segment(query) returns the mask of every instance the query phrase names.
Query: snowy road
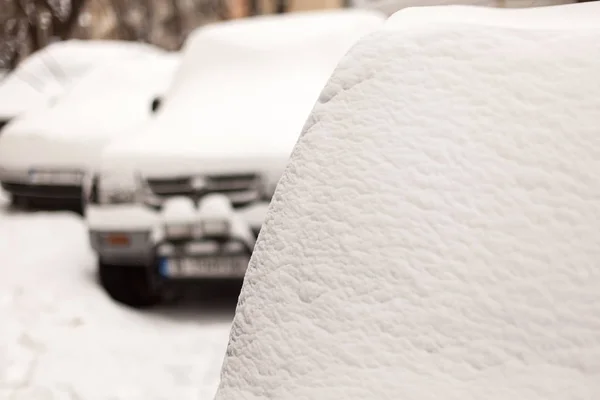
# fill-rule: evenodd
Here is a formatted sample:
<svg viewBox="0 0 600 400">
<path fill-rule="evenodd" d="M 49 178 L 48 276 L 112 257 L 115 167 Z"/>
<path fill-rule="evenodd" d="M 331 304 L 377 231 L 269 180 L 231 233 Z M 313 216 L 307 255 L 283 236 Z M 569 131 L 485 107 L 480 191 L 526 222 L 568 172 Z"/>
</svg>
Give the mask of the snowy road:
<svg viewBox="0 0 600 400">
<path fill-rule="evenodd" d="M 95 283 L 94 258 L 87 241 L 85 228 L 80 218 L 70 213 L 17 213 L 7 211 L 5 198 L 0 199 L 0 400 L 7 400 L 146 400 L 163 399 L 167 400 L 211 399 L 215 391 L 235 306 L 235 294 L 215 299 L 207 298 L 175 306 L 166 306 L 158 310 L 139 312 L 114 304 Z"/>
</svg>

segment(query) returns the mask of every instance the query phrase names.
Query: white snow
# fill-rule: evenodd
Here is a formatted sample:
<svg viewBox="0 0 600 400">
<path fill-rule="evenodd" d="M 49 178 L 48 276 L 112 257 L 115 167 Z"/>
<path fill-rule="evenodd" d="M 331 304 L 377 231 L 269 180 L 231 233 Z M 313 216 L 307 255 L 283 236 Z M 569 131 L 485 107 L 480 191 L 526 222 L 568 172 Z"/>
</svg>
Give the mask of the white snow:
<svg viewBox="0 0 600 400">
<path fill-rule="evenodd" d="M 191 301 L 146 312 L 130 310 L 111 301 L 95 280 L 95 259 L 88 243 L 86 228 L 80 219 L 68 213 L 13 213 L 0 209 L 0 351 L 0 399 L 21 400 L 60 400 L 64 399 L 99 400 L 210 400 L 216 391 L 219 369 L 225 351 L 233 307 L 221 298 L 220 303 L 211 303 L 209 297 L 205 300 Z"/>
<path fill-rule="evenodd" d="M 419 400 L 514 399 L 541 400 L 592 399 L 600 397 L 600 279 L 598 242 L 600 146 L 598 119 L 600 104 L 600 28 L 534 29 L 528 22 L 486 25 L 487 16 L 471 26 L 423 24 L 414 30 L 381 30 L 360 41 L 344 58 L 324 90 L 309 119 L 277 189 L 247 273 L 237 309 L 216 399 L 394 399 Z"/>
<path fill-rule="evenodd" d="M 205 196 L 199 201 L 198 206 L 198 213 L 201 218 L 229 218 L 234 213 L 233 208 L 230 202 L 228 197 L 222 194 L 216 193 Z"/>
<path fill-rule="evenodd" d="M 92 41 L 69 40 L 52 44 L 30 56 L 19 65 L 16 70 L 10 73 L 0 81 L 0 119 L 9 119 L 28 111 L 44 107 L 52 100 L 60 96 L 69 84 L 78 80 L 91 70 L 105 63 L 119 59 L 127 59 L 145 55 L 165 53 L 157 47 L 145 44 L 132 42 L 96 40 Z"/>
<path fill-rule="evenodd" d="M 438 24 L 447 23 L 476 24 L 483 20 L 489 25 L 509 26 L 514 23 L 517 27 L 536 29 L 569 29 L 574 26 L 594 28 L 598 26 L 598 14 L 600 10 L 600 3 L 594 2 L 521 9 L 495 8 L 467 5 L 447 5 L 424 7 L 409 7 L 397 12 L 386 20 L 385 27 L 391 29 L 411 29 L 424 22 L 430 24 L 434 22 Z"/>
<path fill-rule="evenodd" d="M 201 29 L 192 35 L 185 46 L 182 65 L 176 76 L 159 113 L 145 131 L 136 137 L 114 142 L 104 151 L 103 164 L 113 168 L 138 168 L 144 175 L 165 176 L 188 173 L 192 171 L 213 172 L 266 171 L 278 178 L 297 139 L 299 133 L 322 88 L 339 60 L 356 40 L 384 23 L 381 15 L 365 11 L 347 10 L 285 16 L 252 18 L 243 22 L 228 22 Z M 243 44 L 231 39 L 232 32 L 243 37 Z"/>
<path fill-rule="evenodd" d="M 102 231 L 106 232 L 115 231 L 153 231 L 160 224 L 160 214 L 153 209 L 138 203 L 133 203 L 129 204 L 112 204 L 108 206 L 87 206 L 85 213 L 86 224 L 95 231 Z"/>
<path fill-rule="evenodd" d="M 410 7 L 414 7 L 458 5 L 464 5 L 488 7 L 511 8 L 532 8 L 552 6 L 568 4 L 572 4 L 575 0 L 353 0 L 352 5 L 363 9 L 376 10 L 383 12 L 387 15 L 391 15 L 399 10 Z"/>
<path fill-rule="evenodd" d="M 364 25 L 378 26 L 386 18 L 382 13 L 371 10 L 345 9 L 332 9 L 315 11 L 297 12 L 274 15 L 265 15 L 208 24 L 198 29 L 190 35 L 184 49 L 194 57 L 199 57 L 199 52 L 189 52 L 192 48 L 203 47 L 211 44 L 216 47 L 222 44 L 236 44 L 246 48 L 266 50 L 283 46 L 296 45 L 328 35 L 345 34 L 357 29 L 361 30 Z"/>
<path fill-rule="evenodd" d="M 182 196 L 178 196 L 167 199 L 164 204 L 160 214 L 163 222 L 168 224 L 189 223 L 194 222 L 197 218 L 196 207 L 192 199 Z"/>
<path fill-rule="evenodd" d="M 8 171 L 27 171 L 31 166 L 77 168 L 82 170 L 94 166 L 101 154 L 101 149 L 113 139 L 137 133 L 149 119 L 151 115 L 150 105 L 155 96 L 163 94 L 167 88 L 179 62 L 178 54 L 148 54 L 134 58 L 119 60 L 97 68 L 70 86 L 54 105 L 19 116 L 6 126 L 0 138 L 0 165 Z"/>
<path fill-rule="evenodd" d="M 197 212 L 198 219 L 203 224 L 206 233 L 206 226 L 217 226 L 217 229 L 222 227 L 224 224 L 228 227 L 231 237 L 237 238 L 242 240 L 253 248 L 255 239 L 251 229 L 254 225 L 249 224 L 253 221 L 247 221 L 244 214 L 241 214 L 234 210 L 228 197 L 222 194 L 215 193 L 203 197 L 199 202 Z"/>
</svg>

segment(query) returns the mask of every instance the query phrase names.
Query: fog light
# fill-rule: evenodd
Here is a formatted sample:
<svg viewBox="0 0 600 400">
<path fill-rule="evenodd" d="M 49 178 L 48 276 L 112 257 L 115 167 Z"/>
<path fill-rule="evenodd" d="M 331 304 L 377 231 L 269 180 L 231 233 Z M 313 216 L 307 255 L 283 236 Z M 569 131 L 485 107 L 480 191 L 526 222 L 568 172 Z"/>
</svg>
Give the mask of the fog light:
<svg viewBox="0 0 600 400">
<path fill-rule="evenodd" d="M 105 241 L 108 246 L 122 247 L 129 246 L 130 244 L 130 240 L 129 235 L 120 233 L 110 233 L 112 234 L 107 234 L 105 237 Z"/>
</svg>

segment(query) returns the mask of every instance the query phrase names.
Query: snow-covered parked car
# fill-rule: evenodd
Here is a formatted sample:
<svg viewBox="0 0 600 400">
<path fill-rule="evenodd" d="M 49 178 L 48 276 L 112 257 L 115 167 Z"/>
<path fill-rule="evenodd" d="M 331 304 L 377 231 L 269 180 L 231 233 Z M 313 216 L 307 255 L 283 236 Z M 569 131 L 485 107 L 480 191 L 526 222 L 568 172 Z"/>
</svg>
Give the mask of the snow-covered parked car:
<svg viewBox="0 0 600 400">
<path fill-rule="evenodd" d="M 600 398 L 600 283 L 598 229 L 600 184 L 594 176 L 600 168 L 600 139 L 597 129 L 600 106 L 600 42 L 599 7 L 580 19 L 571 5 L 555 7 L 556 19 L 547 9 L 506 11 L 483 10 L 478 21 L 467 25 L 461 16 L 441 22 L 437 17 L 408 29 L 383 29 L 362 39 L 339 64 L 314 109 L 281 180 L 246 275 L 234 319 L 215 400 L 260 399 L 378 400 L 383 399 L 422 400 L 579 400 Z M 395 15 L 398 25 L 403 23 L 402 13 Z"/>
<path fill-rule="evenodd" d="M 160 53 L 165 52 L 154 46 L 142 43 L 104 40 L 77 40 L 73 39 L 54 43 L 32 54 L 20 63 L 15 70 L 7 73 L 0 81 L 0 128 L 8 123 L 11 119 L 28 111 L 45 107 L 48 103 L 56 100 L 71 83 L 81 78 L 91 70 L 108 62 L 121 59 L 135 58 L 139 55 Z"/>
<path fill-rule="evenodd" d="M 105 150 L 97 173 L 86 182 L 86 216 L 92 246 L 98 254 L 101 283 L 115 300 L 133 306 L 148 306 L 160 300 L 162 289 L 170 283 L 210 278 L 243 278 L 256 238 L 275 188 L 298 136 L 322 88 L 340 59 L 356 40 L 383 24 L 384 18 L 380 13 L 352 10 L 344 10 L 259 17 L 210 25 L 193 33 L 185 45 L 182 64 L 155 117 L 140 134 L 113 142 Z"/>
<path fill-rule="evenodd" d="M 4 190 L 12 195 L 13 202 L 24 206 L 37 200 L 52 200 L 60 206 L 81 206 L 82 178 L 87 170 L 96 166 L 104 146 L 114 139 L 135 133 L 152 115 L 151 105 L 154 98 L 163 94 L 168 87 L 179 62 L 179 53 L 156 53 L 117 61 L 98 67 L 81 79 L 73 83 L 55 104 L 19 116 L 8 125 L 0 137 L 0 181 Z"/>
</svg>

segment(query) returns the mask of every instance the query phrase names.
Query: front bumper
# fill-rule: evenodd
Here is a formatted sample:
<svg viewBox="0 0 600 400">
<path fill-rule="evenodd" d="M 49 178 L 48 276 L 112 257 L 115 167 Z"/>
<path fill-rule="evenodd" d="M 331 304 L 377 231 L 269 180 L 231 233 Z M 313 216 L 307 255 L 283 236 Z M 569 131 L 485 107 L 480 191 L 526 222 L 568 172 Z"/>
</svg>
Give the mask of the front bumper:
<svg viewBox="0 0 600 400">
<path fill-rule="evenodd" d="M 36 199 L 69 199 L 82 201 L 82 186 L 83 172 L 71 169 L 67 170 L 63 170 L 41 169 L 24 171 L 20 170 L 8 170 L 4 168 L 0 168 L 0 182 L 4 190 L 13 195 Z"/>
<path fill-rule="evenodd" d="M 206 239 L 191 239 L 179 242 L 166 240 L 162 227 L 159 212 L 142 204 L 110 205 L 88 205 L 85 216 L 89 231 L 91 245 L 102 261 L 107 264 L 130 266 L 142 266 L 157 265 L 159 275 L 168 278 L 168 267 L 187 269 L 183 264 L 190 265 L 191 259 L 198 260 L 203 259 L 200 264 L 214 263 L 215 267 L 212 272 L 205 266 L 187 268 L 204 268 L 207 272 L 200 278 L 224 278 L 243 277 L 248 260 L 268 209 L 268 203 L 264 202 L 235 210 L 235 232 L 226 240 L 210 244 L 214 249 L 207 252 L 201 249 L 207 245 Z M 171 278 L 187 279 L 184 270 L 181 277 L 170 274 Z M 215 260 L 228 258 L 230 266 Z M 242 264 L 245 268 L 237 267 Z"/>
<path fill-rule="evenodd" d="M 209 240 L 191 241 L 179 244 L 164 242 L 156 246 L 155 256 L 158 275 L 160 279 L 175 281 L 199 279 L 214 279 L 243 278 L 249 262 L 252 251 L 242 240 L 230 239 L 223 243 L 213 242 Z"/>
<path fill-rule="evenodd" d="M 149 231 L 90 231 L 90 243 L 92 248 L 96 251 L 103 262 L 108 264 L 123 265 L 130 265 L 135 266 L 152 264 L 155 257 L 153 240 Z"/>
</svg>

